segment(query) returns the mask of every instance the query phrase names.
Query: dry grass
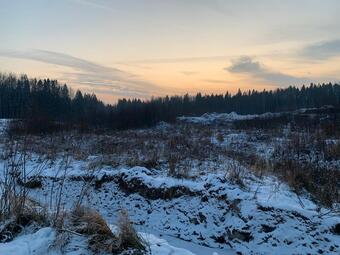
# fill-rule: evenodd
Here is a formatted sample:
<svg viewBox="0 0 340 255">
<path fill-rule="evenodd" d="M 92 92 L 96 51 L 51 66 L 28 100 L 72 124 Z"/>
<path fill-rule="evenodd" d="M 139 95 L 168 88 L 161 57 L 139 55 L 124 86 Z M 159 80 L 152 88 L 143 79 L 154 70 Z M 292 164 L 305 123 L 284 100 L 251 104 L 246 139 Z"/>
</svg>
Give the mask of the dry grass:
<svg viewBox="0 0 340 255">
<path fill-rule="evenodd" d="M 129 220 L 126 211 L 122 212 L 119 221 L 119 231 L 117 235 L 113 233 L 107 223 L 98 212 L 86 207 L 81 206 L 77 206 L 71 214 L 72 231 L 89 237 L 88 244 L 90 249 L 97 254 L 103 252 L 107 252 L 111 254 L 117 254 L 121 252 L 129 250 L 134 251 L 134 254 L 145 254 L 146 248 L 146 244 L 138 235 Z"/>
<path fill-rule="evenodd" d="M 325 157 L 328 159 L 336 159 L 334 160 L 340 159 L 340 142 L 337 142 L 339 143 L 329 145 L 326 150 L 325 153 Z"/>
<path fill-rule="evenodd" d="M 227 174 L 226 176 L 229 181 L 240 186 L 241 187 L 245 187 L 244 178 L 245 180 L 245 170 L 239 163 L 235 161 L 231 161 L 229 165 L 228 164 Z"/>
<path fill-rule="evenodd" d="M 340 143 L 327 144 L 326 139 L 335 140 L 339 127 L 334 125 L 325 127 L 319 125 L 309 126 L 305 119 L 301 119 L 299 123 L 291 123 L 291 128 L 280 147 L 271 159 L 263 160 L 252 147 L 241 147 L 242 149 L 218 146 L 210 141 L 213 135 L 221 143 L 224 139 L 223 134 L 227 134 L 227 130 L 223 130 L 219 127 L 179 124 L 165 130 L 157 129 L 132 130 L 99 134 L 79 134 L 75 133 L 61 134 L 55 134 L 50 137 L 33 137 L 27 148 L 42 154 L 46 153 L 46 149 L 52 155 L 56 155 L 61 151 L 68 150 L 73 157 L 83 159 L 90 155 L 98 154 L 103 156 L 91 164 L 90 168 L 94 170 L 104 165 L 115 167 L 121 165 L 135 166 L 137 165 L 167 171 L 168 175 L 178 178 L 191 178 L 195 175 L 195 171 L 189 172 L 196 167 L 192 165 L 195 161 L 202 162 L 212 162 L 219 167 L 218 158 L 237 160 L 242 165 L 254 171 L 256 175 L 260 176 L 273 173 L 278 175 L 298 192 L 305 190 L 309 192 L 318 200 L 322 200 L 324 204 L 329 204 L 333 201 L 338 201 L 339 193 L 338 186 L 333 183 L 339 180 L 336 172 L 331 170 L 327 172 L 317 170 L 322 167 L 311 161 L 316 158 L 321 161 L 336 160 L 340 158 Z M 254 128 L 256 132 L 251 132 L 249 136 L 256 138 L 253 142 L 258 142 L 265 132 L 266 142 L 270 142 L 272 137 L 278 137 L 277 128 L 282 134 L 286 123 L 286 117 L 269 120 L 256 120 L 248 122 L 235 122 L 243 125 L 241 129 Z M 230 181 L 243 186 L 244 182 L 244 171 L 236 164 L 227 169 L 229 173 L 227 177 Z M 202 169 L 202 172 L 213 171 L 213 167 L 201 167 L 197 163 L 197 168 Z M 95 186 L 100 187 L 102 182 L 97 181 Z M 259 136 L 258 128 L 264 126 Z M 317 171 L 311 172 L 309 168 Z"/>
<path fill-rule="evenodd" d="M 25 164 L 28 158 L 26 152 L 19 149 L 19 145 L 12 140 L 7 140 L 4 152 L 2 174 L 0 180 L 0 222 L 5 222 L 0 231 L 0 241 L 9 241 L 23 230 L 24 227 L 34 224 L 39 226 L 43 225 L 47 225 L 46 209 L 40 206 L 39 204 L 28 197 L 28 189 L 32 183 L 29 183 L 30 179 L 27 176 Z"/>
<path fill-rule="evenodd" d="M 10 241 L 18 235 L 26 226 L 33 225 L 38 228 L 42 226 L 46 226 L 49 224 L 47 214 L 46 208 L 42 207 L 34 201 L 26 198 L 11 195 L 7 197 L 11 200 L 8 203 L 12 205 L 6 210 L 0 211 L 0 222 L 4 222 L 3 223 L 0 229 L 0 242 L 6 242 Z"/>
<path fill-rule="evenodd" d="M 176 167 L 178 159 L 177 160 L 176 156 L 170 156 L 168 160 L 168 175 L 174 177 L 176 176 Z"/>
<path fill-rule="evenodd" d="M 117 242 L 116 238 L 109 227 L 106 222 L 99 213 L 89 208 L 83 207 L 78 205 L 71 214 L 71 220 L 73 228 L 72 230 L 76 232 L 90 237 L 89 240 L 89 246 L 92 251 L 97 253 L 98 252 L 104 251 L 108 252 L 113 253 L 115 247 Z"/>
<path fill-rule="evenodd" d="M 256 176 L 261 177 L 265 174 L 271 171 L 271 164 L 266 160 L 262 158 L 258 157 L 254 157 L 254 161 L 252 165 L 249 166 L 249 168 L 253 171 Z"/>
<path fill-rule="evenodd" d="M 284 160 L 275 163 L 274 167 L 274 171 L 280 178 L 294 189 L 297 194 L 306 191 L 310 193 L 315 200 L 327 207 L 332 207 L 334 203 L 340 203 L 340 195 L 338 187 L 339 182 L 340 178 L 340 172 L 336 169 L 326 169 L 316 164 L 318 163 L 305 165 L 293 160 Z"/>
<path fill-rule="evenodd" d="M 340 147 L 339 143 L 326 144 L 326 137 L 318 128 L 314 133 L 298 132 L 291 132 L 288 136 L 289 139 L 275 148 L 275 152 L 271 162 L 273 169 L 273 173 L 278 176 L 293 189 L 298 194 L 306 191 L 318 202 L 327 207 L 332 207 L 334 203 L 340 203 L 339 183 L 340 177 L 340 171 L 333 165 L 327 166 L 327 163 L 340 158 Z"/>
<path fill-rule="evenodd" d="M 141 252 L 138 254 L 144 254 L 146 251 L 147 244 L 146 243 L 137 233 L 130 221 L 128 217 L 128 215 L 127 211 L 123 210 L 120 214 L 119 221 L 119 225 L 118 223 L 119 229 L 118 239 L 119 241 L 119 247 L 124 250 L 132 249 Z"/>
</svg>

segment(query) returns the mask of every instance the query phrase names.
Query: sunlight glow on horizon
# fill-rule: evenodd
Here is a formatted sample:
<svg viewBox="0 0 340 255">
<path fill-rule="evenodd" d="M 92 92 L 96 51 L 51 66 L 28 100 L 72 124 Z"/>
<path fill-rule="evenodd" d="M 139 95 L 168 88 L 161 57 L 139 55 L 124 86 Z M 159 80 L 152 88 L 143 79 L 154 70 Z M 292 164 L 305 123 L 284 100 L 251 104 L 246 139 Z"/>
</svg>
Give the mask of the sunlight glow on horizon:
<svg viewBox="0 0 340 255">
<path fill-rule="evenodd" d="M 52 1 L 34 0 L 27 2 L 15 0 L 3 4 L 4 8 L 0 9 L 0 21 L 4 29 L 1 36 L 0 57 L 0 72 L 24 73 L 31 77 L 56 79 L 76 89 L 95 94 L 107 103 L 115 103 L 119 97 L 148 99 L 154 96 L 193 94 L 200 92 L 204 94 L 234 92 L 238 90 L 259 90 L 323 82 L 336 82 L 340 80 L 340 15 L 340 2 L 333 0 L 320 1 L 316 0 L 286 1 L 267 0 L 255 1 L 247 0 L 240 2 L 228 0 L 189 0 L 185 1 L 127 0 L 123 1 L 93 0 L 68 0 Z"/>
</svg>

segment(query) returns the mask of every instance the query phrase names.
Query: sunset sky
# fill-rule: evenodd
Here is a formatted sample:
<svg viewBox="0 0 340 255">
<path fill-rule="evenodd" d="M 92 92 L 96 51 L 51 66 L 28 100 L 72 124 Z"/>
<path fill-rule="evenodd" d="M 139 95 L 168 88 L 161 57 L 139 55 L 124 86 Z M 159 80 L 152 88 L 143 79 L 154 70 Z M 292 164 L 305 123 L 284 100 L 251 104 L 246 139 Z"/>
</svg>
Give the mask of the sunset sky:
<svg viewBox="0 0 340 255">
<path fill-rule="evenodd" d="M 29 0 L 0 0 L 1 5 L 0 12 L 0 72 L 25 73 L 32 77 L 57 79 L 68 84 L 73 88 L 96 93 L 98 97 L 109 103 L 113 103 L 120 97 L 136 97 L 146 99 L 154 96 L 202 92 L 207 93 L 235 92 L 238 88 L 259 90 L 306 84 L 313 82 L 335 82 L 340 80 L 340 0 L 334 0 L 201 0 Z"/>
</svg>

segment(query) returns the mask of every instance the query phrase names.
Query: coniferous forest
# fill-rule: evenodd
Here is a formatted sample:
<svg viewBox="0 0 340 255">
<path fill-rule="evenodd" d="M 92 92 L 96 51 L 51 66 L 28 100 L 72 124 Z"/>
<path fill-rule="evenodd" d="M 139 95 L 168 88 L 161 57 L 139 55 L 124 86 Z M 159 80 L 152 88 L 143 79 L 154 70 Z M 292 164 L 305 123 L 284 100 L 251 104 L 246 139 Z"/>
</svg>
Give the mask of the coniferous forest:
<svg viewBox="0 0 340 255">
<path fill-rule="evenodd" d="M 160 121 L 175 121 L 178 116 L 187 115 L 195 116 L 210 112 L 236 112 L 240 114 L 258 114 L 268 112 L 276 112 L 289 111 L 301 108 L 312 108 L 327 105 L 340 106 L 340 84 L 310 84 L 309 86 L 280 88 L 272 91 L 239 91 L 233 95 L 229 93 L 205 95 L 199 93 L 194 96 L 166 96 L 143 101 L 139 99 L 120 99 L 115 105 L 106 105 L 93 94 L 88 94 L 78 91 L 74 93 L 67 85 L 61 85 L 55 80 L 43 79 L 45 80 L 30 79 L 25 75 L 18 77 L 12 74 L 0 74 L 0 118 L 25 119 L 41 124 L 51 122 L 63 123 L 69 126 L 76 126 L 84 128 L 99 128 L 122 129 L 152 126 Z"/>
</svg>

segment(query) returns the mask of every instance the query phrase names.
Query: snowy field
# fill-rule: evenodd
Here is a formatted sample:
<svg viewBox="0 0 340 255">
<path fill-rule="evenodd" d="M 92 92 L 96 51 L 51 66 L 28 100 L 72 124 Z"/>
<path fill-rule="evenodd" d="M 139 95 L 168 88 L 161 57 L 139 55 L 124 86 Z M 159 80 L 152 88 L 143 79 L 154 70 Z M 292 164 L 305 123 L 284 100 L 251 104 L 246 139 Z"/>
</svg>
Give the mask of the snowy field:
<svg viewBox="0 0 340 255">
<path fill-rule="evenodd" d="M 277 148 L 289 142 L 287 127 L 279 134 L 234 129 L 227 125 L 236 120 L 273 117 L 272 114 L 240 116 L 234 113 L 228 114 L 207 114 L 200 117 L 186 117 L 180 118 L 181 123 L 173 125 L 163 123 L 154 128 L 101 136 L 91 135 L 52 138 L 47 137 L 33 138 L 23 160 L 21 153 L 14 157 L 17 164 L 25 166 L 26 178 L 34 178 L 40 180 L 40 186 L 29 189 L 29 196 L 42 206 L 50 207 L 50 195 L 62 185 L 61 206 L 66 211 L 72 209 L 81 194 L 85 195 L 83 204 L 98 211 L 113 228 L 117 223 L 120 210 L 128 211 L 130 219 L 140 235 L 149 245 L 151 254 L 180 255 L 273 254 L 340 254 L 340 241 L 339 230 L 340 226 L 339 203 L 334 203 L 331 207 L 322 205 L 308 192 L 296 193 L 292 187 L 273 174 L 259 174 L 257 164 L 252 164 L 256 155 L 258 161 L 269 163 L 277 153 Z M 81 236 L 73 235 L 65 247 L 64 253 L 57 249 L 55 244 L 58 234 L 54 228 L 45 227 L 38 230 L 27 228 L 10 242 L 0 244 L 0 254 L 9 255 L 14 254 L 66 254 L 70 255 L 93 254 L 87 247 L 87 239 Z M 319 156 L 318 152 L 313 152 L 311 162 L 322 162 L 326 169 L 339 166 L 339 158 L 324 159 Z M 175 163 L 179 173 L 173 174 L 172 157 L 178 157 Z M 0 163 L 0 168 L 5 169 L 8 162 L 3 159 Z M 297 159 L 305 162 L 306 155 L 302 154 Z M 337 144 L 338 140 L 332 138 L 330 144 Z"/>
</svg>

